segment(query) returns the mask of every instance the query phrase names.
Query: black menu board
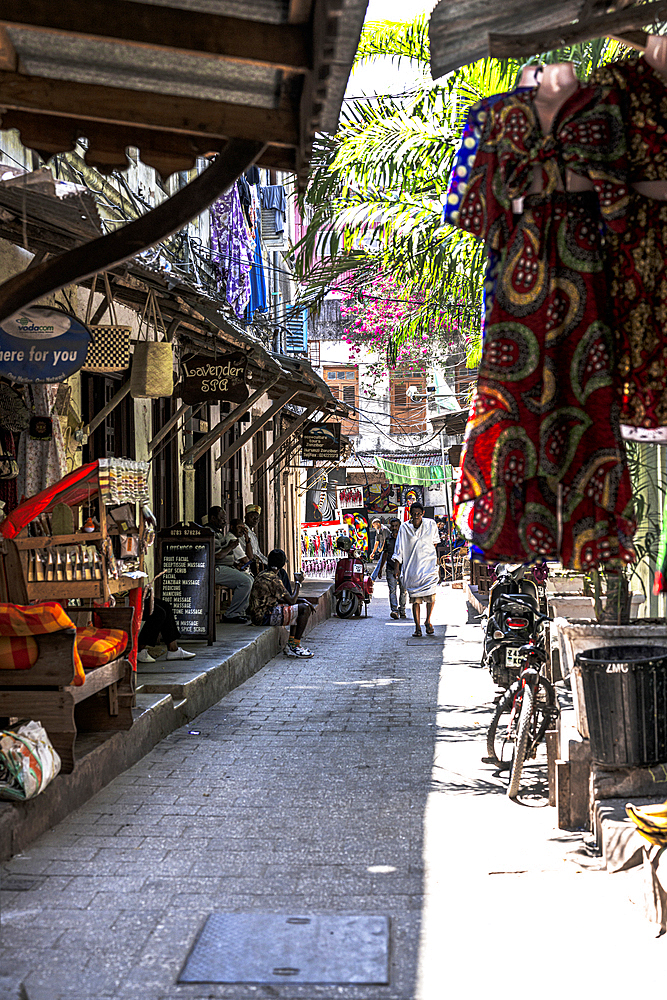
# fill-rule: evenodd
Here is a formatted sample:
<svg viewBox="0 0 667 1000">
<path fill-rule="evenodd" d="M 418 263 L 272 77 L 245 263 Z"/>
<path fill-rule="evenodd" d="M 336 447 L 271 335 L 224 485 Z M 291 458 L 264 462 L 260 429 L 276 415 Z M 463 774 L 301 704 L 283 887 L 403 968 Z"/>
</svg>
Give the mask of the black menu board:
<svg viewBox="0 0 667 1000">
<path fill-rule="evenodd" d="M 176 524 L 157 533 L 157 569 L 158 595 L 172 606 L 179 631 L 184 638 L 207 640 L 210 646 L 215 639 L 215 584 L 214 533 L 212 529 L 190 522 Z"/>
</svg>

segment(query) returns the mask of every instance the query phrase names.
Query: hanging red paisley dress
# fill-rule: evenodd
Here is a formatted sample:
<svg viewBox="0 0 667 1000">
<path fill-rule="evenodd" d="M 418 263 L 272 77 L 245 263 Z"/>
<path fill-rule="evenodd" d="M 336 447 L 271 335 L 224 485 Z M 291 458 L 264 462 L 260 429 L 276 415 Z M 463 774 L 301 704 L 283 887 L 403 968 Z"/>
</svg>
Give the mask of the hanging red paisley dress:
<svg viewBox="0 0 667 1000">
<path fill-rule="evenodd" d="M 620 419 L 623 437 L 634 440 L 667 443 L 667 202 L 650 198 L 631 189 L 626 225 L 622 232 L 608 234 L 611 303 L 617 385 L 621 400 Z M 634 55 L 624 60 L 600 67 L 590 78 L 597 83 L 617 88 L 623 109 L 629 161 L 628 174 L 629 182 L 667 180 L 667 83 L 642 56 Z"/>
<path fill-rule="evenodd" d="M 624 135 L 618 100 L 613 91 L 581 86 L 560 109 L 549 135 L 544 135 L 533 103 L 534 89 L 524 89 L 483 101 L 471 111 L 453 170 L 445 219 L 485 240 L 489 258 L 485 287 L 485 333 L 477 387 L 470 412 L 455 503 L 460 506 L 472 500 L 473 548 L 487 561 L 531 562 L 559 558 L 565 567 L 586 570 L 603 564 L 612 569 L 634 558 L 631 486 L 618 424 L 618 401 L 613 387 L 603 229 L 622 226 L 628 199 Z M 566 167 L 591 179 L 595 190 L 574 194 L 562 190 Z M 539 194 L 528 194 L 536 165 L 541 168 L 542 188 Z"/>
</svg>

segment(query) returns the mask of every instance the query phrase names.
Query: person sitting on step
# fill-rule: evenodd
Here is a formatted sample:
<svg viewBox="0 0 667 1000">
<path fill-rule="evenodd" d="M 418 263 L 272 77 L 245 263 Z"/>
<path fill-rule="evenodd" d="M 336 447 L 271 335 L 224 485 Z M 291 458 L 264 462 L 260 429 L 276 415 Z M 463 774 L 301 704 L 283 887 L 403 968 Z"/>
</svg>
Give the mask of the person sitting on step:
<svg viewBox="0 0 667 1000">
<path fill-rule="evenodd" d="M 300 581 L 295 577 L 296 582 L 293 590 L 287 588 L 284 579 L 288 579 L 285 572 L 286 556 L 283 550 L 275 549 L 268 554 L 268 569 L 261 572 L 255 578 L 247 610 L 254 625 L 288 626 L 290 630 L 288 642 L 283 651 L 286 656 L 308 658 L 313 656 L 312 652 L 301 645 L 301 639 L 313 609 L 309 602 L 299 598 Z"/>
<path fill-rule="evenodd" d="M 215 583 L 232 589 L 232 601 L 221 621 L 230 624 L 249 624 L 250 620 L 245 614 L 253 582 L 252 576 L 238 567 L 241 562 L 235 550 L 239 545 L 243 546 L 246 540 L 241 537 L 240 524 L 236 523 L 236 531 L 226 531 L 226 524 L 221 506 L 212 506 L 208 513 L 208 524 L 215 532 Z M 251 561 L 245 556 L 245 562 Z"/>
<path fill-rule="evenodd" d="M 154 597 L 151 611 L 151 595 L 149 590 L 144 599 L 144 617 L 138 640 L 138 648 L 137 663 L 150 663 L 155 662 L 155 658 L 149 651 L 148 647 L 156 647 L 159 635 L 167 645 L 166 660 L 188 660 L 195 657 L 195 653 L 182 648 L 177 644 L 180 635 L 176 622 L 172 606 L 166 601 Z"/>
</svg>

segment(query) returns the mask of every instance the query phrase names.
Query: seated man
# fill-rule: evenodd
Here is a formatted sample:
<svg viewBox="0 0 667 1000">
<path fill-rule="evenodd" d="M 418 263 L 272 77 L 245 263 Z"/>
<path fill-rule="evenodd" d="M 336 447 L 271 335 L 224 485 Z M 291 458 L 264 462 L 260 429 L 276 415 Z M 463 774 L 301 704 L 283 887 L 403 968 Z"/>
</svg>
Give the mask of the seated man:
<svg viewBox="0 0 667 1000">
<path fill-rule="evenodd" d="M 264 569 L 267 569 L 267 559 L 261 551 L 258 538 L 255 529 L 259 522 L 261 511 L 261 506 L 251 504 L 246 506 L 245 521 L 248 530 L 248 534 L 253 553 L 253 563 L 251 570 L 255 576 Z"/>
<path fill-rule="evenodd" d="M 282 550 L 274 549 L 268 554 L 268 569 L 259 573 L 254 582 L 247 611 L 254 625 L 290 626 L 290 633 L 288 642 L 283 651 L 286 656 L 309 658 L 313 656 L 311 651 L 301 646 L 300 641 L 313 608 L 308 602 L 298 597 L 300 581 L 296 582 L 293 590 L 285 585 L 286 574 L 284 570 L 286 555 Z"/>
<path fill-rule="evenodd" d="M 238 566 L 242 561 L 234 550 L 243 542 L 241 535 L 225 530 L 225 521 L 222 509 L 218 506 L 212 506 L 208 513 L 208 523 L 215 533 L 215 582 L 230 588 L 233 592 L 231 604 L 221 620 L 226 623 L 235 624 L 246 624 L 250 622 L 245 614 L 252 586 L 252 578 L 250 574 L 240 570 Z M 237 521 L 236 530 L 240 530 Z"/>
</svg>

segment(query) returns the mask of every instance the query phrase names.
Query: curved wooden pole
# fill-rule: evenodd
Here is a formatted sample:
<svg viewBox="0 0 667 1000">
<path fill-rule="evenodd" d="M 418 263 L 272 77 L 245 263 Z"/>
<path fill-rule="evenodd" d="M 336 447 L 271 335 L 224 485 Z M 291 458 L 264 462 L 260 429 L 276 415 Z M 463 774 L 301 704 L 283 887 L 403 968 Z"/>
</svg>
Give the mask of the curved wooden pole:
<svg viewBox="0 0 667 1000">
<path fill-rule="evenodd" d="M 230 140 L 212 164 L 194 180 L 170 198 L 138 219 L 107 235 L 94 240 L 24 271 L 0 285 L 0 323 L 40 298 L 125 261 L 183 228 L 187 223 L 211 205 L 263 151 L 266 143 L 246 140 Z"/>
</svg>

